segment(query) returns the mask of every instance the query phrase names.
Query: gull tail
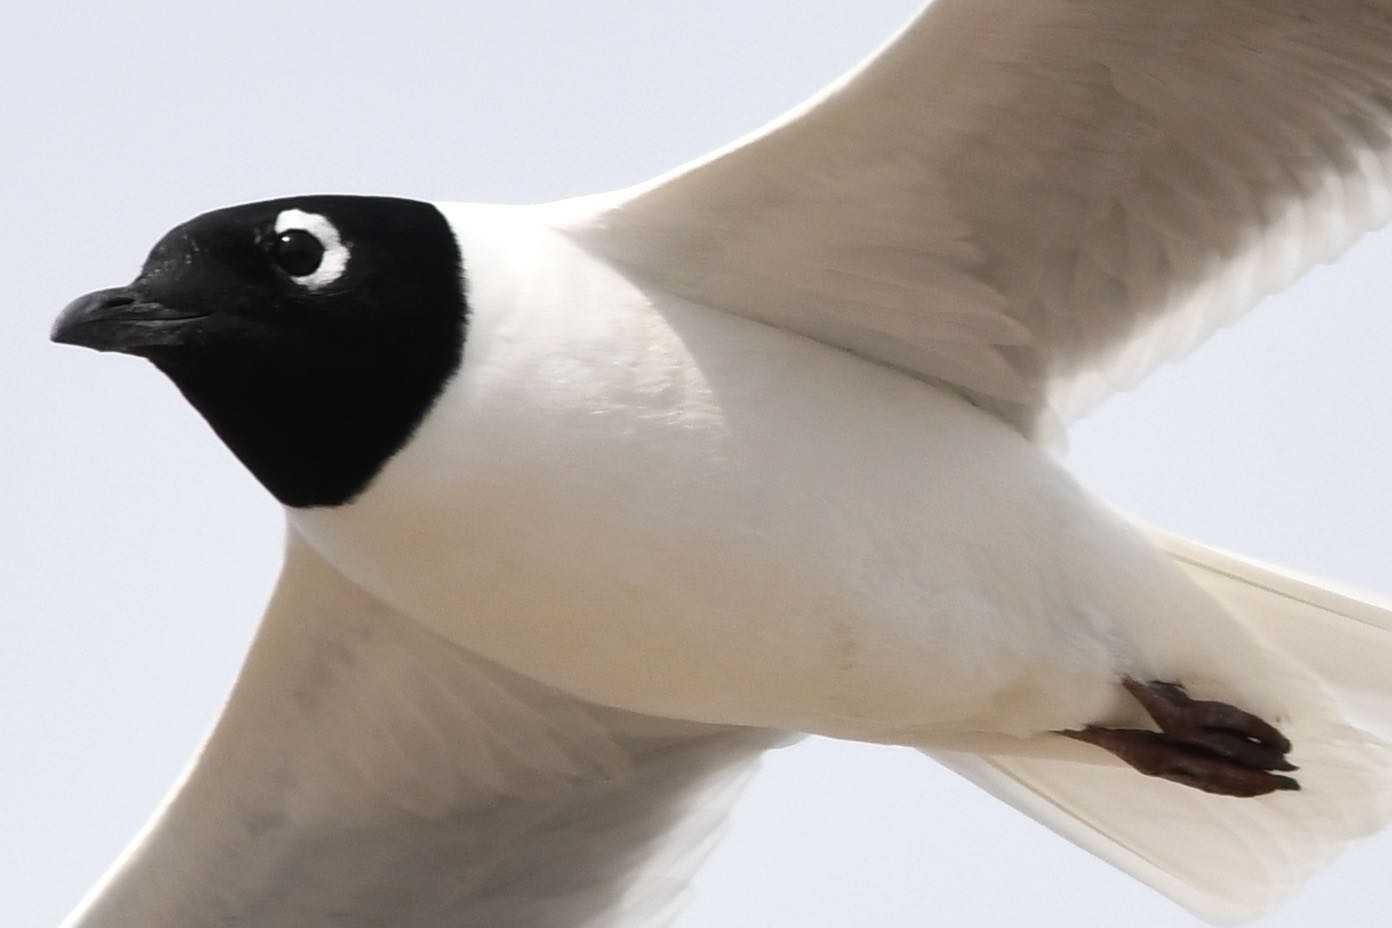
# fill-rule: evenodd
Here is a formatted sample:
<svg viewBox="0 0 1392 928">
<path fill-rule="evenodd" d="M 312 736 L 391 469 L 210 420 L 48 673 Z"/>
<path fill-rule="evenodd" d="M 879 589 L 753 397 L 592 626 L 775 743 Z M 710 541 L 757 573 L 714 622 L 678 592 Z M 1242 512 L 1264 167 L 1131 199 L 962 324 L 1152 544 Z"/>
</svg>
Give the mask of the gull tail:
<svg viewBox="0 0 1392 928">
<path fill-rule="evenodd" d="M 1392 610 L 1178 538 L 1146 530 L 1151 541 L 1292 669 L 1280 680 L 1290 711 L 1276 722 L 1292 740 L 1302 790 L 1246 799 L 1217 796 L 1140 774 L 1099 750 L 1056 736 L 969 744 L 970 750 L 929 748 L 930 756 L 1086 850 L 1124 870 L 1211 923 L 1231 924 L 1254 918 L 1274 906 L 1350 841 L 1378 830 L 1392 820 Z"/>
</svg>

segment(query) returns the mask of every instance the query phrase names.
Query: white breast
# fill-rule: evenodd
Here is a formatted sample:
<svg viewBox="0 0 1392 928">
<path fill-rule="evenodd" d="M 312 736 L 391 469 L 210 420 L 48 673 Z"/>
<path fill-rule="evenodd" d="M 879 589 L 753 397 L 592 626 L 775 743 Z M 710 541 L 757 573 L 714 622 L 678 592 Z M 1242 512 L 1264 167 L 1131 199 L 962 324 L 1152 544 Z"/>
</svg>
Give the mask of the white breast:
<svg viewBox="0 0 1392 928">
<path fill-rule="evenodd" d="M 978 729 L 1032 732 L 1101 719 L 1118 711 L 1117 673 L 1195 673 L 1207 654 L 1242 647 L 1220 630 L 1214 606 L 1037 449 L 1003 424 L 944 391 L 804 338 L 679 300 L 626 279 L 521 208 L 449 207 L 463 250 L 471 309 L 463 366 L 415 437 L 353 506 L 292 513 L 293 520 L 338 567 L 384 600 L 462 645 L 518 671 L 594 701 L 654 714 L 872 738 L 910 730 Z M 1210 625 L 1205 636 L 1185 635 L 1185 623 Z"/>
</svg>

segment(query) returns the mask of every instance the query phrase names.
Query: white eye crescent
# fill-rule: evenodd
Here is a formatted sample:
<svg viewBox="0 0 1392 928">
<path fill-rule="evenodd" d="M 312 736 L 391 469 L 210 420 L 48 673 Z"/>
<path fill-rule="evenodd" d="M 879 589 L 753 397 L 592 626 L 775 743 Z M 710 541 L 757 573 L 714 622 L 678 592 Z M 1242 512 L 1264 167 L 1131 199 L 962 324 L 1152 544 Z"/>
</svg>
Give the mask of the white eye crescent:
<svg viewBox="0 0 1392 928">
<path fill-rule="evenodd" d="M 287 209 L 277 215 L 274 227 L 276 239 L 271 248 L 272 259 L 297 284 L 311 290 L 318 290 L 331 284 L 341 277 L 348 265 L 350 250 L 331 221 L 322 215 L 295 209 Z"/>
</svg>

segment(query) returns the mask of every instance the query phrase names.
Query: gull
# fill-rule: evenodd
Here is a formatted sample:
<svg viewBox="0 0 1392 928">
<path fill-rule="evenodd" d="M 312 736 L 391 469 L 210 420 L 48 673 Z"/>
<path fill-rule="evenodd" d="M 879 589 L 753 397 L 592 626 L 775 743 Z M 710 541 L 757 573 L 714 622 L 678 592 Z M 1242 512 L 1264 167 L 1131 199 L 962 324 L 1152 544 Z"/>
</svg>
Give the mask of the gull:
<svg viewBox="0 0 1392 928">
<path fill-rule="evenodd" d="M 214 211 L 171 230 L 133 283 L 75 300 L 54 328 L 58 340 L 146 357 L 173 382 L 287 512 L 286 567 L 228 707 L 194 766 L 144 834 L 70 921 L 70 925 L 602 925 L 660 923 L 757 754 L 802 732 L 914 746 L 1209 919 L 1235 921 L 1268 908 L 1341 845 L 1388 820 L 1388 613 L 1311 583 L 1130 524 L 1080 488 L 1045 451 L 1069 421 L 1387 218 L 1388 6 L 1384 4 L 1041 2 L 1022 10 L 988 0 L 939 0 L 862 67 L 766 131 L 632 190 L 537 207 L 500 207 L 344 196 L 298 196 Z"/>
</svg>

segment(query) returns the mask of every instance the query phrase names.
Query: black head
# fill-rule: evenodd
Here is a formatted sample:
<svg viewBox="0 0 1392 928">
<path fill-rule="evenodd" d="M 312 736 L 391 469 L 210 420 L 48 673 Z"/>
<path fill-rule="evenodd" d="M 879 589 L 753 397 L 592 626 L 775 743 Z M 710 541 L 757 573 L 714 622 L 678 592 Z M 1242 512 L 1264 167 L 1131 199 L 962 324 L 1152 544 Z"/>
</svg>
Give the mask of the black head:
<svg viewBox="0 0 1392 928">
<path fill-rule="evenodd" d="M 461 260 L 454 235 L 442 214 L 429 203 L 401 199 L 349 196 L 307 196 L 236 206 L 204 214 L 171 230 L 155 247 L 132 285 L 89 294 L 68 305 L 54 325 L 54 341 L 144 356 L 167 374 L 237 456 L 283 504 L 300 507 L 340 505 L 354 498 L 410 437 L 459 364 L 467 319 Z"/>
</svg>

